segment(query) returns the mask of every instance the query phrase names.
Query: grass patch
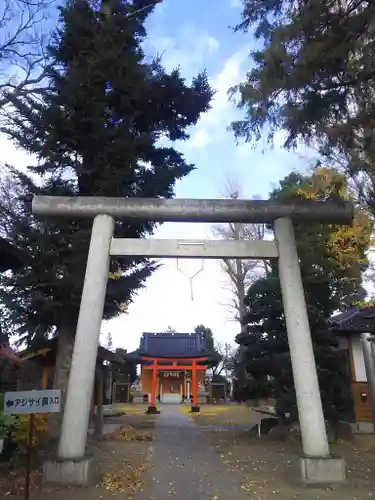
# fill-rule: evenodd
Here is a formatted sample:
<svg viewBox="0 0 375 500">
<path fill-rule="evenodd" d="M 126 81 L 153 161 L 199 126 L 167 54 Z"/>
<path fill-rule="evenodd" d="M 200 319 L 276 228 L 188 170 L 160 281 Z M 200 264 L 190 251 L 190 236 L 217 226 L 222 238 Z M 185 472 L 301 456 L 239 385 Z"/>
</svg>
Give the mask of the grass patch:
<svg viewBox="0 0 375 500">
<path fill-rule="evenodd" d="M 146 405 L 138 406 L 134 406 L 130 404 L 128 405 L 122 405 L 117 409 L 121 412 L 126 415 L 131 416 L 136 416 L 144 414 L 146 414 L 148 406 Z M 157 409 L 160 409 L 159 405 L 158 407 L 157 405 Z"/>
<path fill-rule="evenodd" d="M 209 417 L 214 417 L 218 415 L 222 415 L 226 413 L 237 412 L 235 411 L 239 410 L 243 411 L 243 407 L 240 407 L 228 405 L 201 405 L 200 408 L 200 412 L 192 413 L 189 406 L 184 406 L 179 410 L 183 413 L 186 413 L 195 418 L 200 416 Z"/>
<path fill-rule="evenodd" d="M 217 414 L 228 411 L 232 411 L 233 409 L 234 408 L 228 405 L 216 405 L 204 405 L 200 406 L 200 412 L 197 413 L 206 414 Z M 180 408 L 180 411 L 184 413 L 189 413 L 190 411 L 190 406 L 184 406 Z M 238 407 L 233 407 L 236 408 Z"/>
</svg>

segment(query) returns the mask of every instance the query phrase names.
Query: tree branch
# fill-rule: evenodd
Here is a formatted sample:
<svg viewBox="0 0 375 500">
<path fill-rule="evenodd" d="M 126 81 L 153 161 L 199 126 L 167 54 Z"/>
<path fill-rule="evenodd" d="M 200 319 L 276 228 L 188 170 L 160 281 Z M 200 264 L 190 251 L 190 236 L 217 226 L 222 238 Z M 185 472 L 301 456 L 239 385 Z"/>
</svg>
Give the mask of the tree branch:
<svg viewBox="0 0 375 500">
<path fill-rule="evenodd" d="M 4 111 L 7 106 L 12 104 L 15 99 L 32 94 L 40 95 L 46 90 L 47 62 L 48 58 L 45 52 L 45 48 L 48 43 L 48 33 L 46 36 L 46 27 L 45 22 L 48 16 L 48 10 L 54 5 L 54 0 L 3 0 L 3 4 L 0 10 L 0 111 Z"/>
<path fill-rule="evenodd" d="M 233 300 L 229 308 L 234 314 L 234 318 L 240 323 L 242 331 L 243 326 L 242 319 L 245 314 L 245 305 L 244 303 L 248 287 L 267 272 L 267 264 L 256 260 L 222 259 L 222 268 L 226 275 L 231 286 L 230 290 L 233 296 Z M 256 241 L 263 240 L 265 235 L 265 228 L 264 224 L 247 224 L 230 222 L 230 223 L 213 226 L 212 232 L 215 237 L 228 241 Z M 221 194 L 230 199 L 240 199 L 242 196 L 241 187 L 241 183 L 232 177 L 228 177 L 224 186 L 224 190 Z"/>
</svg>

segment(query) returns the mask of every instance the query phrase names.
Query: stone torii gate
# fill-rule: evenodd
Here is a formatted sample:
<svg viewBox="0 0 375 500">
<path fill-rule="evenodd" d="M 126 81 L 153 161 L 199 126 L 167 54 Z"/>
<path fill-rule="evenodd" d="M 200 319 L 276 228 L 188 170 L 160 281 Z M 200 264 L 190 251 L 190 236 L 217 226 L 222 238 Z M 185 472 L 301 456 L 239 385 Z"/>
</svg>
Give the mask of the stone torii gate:
<svg viewBox="0 0 375 500">
<path fill-rule="evenodd" d="M 350 203 L 302 201 L 288 204 L 271 201 L 176 199 L 116 198 L 96 197 L 57 197 L 35 196 L 32 205 L 34 215 L 42 217 L 93 218 L 93 224 L 70 373 L 57 460 L 45 464 L 44 475 L 46 481 L 67 484 L 87 484 L 90 480 L 91 460 L 85 454 L 91 397 L 95 368 L 107 284 L 110 256 L 126 256 L 156 258 L 201 258 L 278 259 L 280 280 L 301 430 L 303 454 L 300 459 L 302 480 L 311 483 L 328 483 L 344 481 L 346 477 L 344 460 L 330 456 L 313 349 L 294 233 L 293 222 L 339 224 L 351 224 L 354 216 L 354 206 Z M 116 218 L 136 221 L 149 220 L 160 222 L 251 223 L 273 223 L 275 241 L 241 241 L 137 239 L 114 239 L 114 222 Z"/>
</svg>

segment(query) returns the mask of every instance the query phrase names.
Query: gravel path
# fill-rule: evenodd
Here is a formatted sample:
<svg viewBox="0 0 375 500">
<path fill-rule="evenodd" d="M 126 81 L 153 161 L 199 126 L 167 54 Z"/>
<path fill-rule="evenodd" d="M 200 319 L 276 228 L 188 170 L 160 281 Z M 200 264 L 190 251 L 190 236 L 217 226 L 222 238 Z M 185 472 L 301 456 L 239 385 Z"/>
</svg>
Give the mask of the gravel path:
<svg viewBox="0 0 375 500">
<path fill-rule="evenodd" d="M 240 486 L 238 481 L 224 465 L 209 443 L 205 439 L 200 429 L 190 420 L 188 415 L 180 412 L 180 406 L 163 405 L 161 414 L 157 417 L 155 429 L 156 439 L 151 452 L 149 467 L 144 485 L 136 496 L 136 500 L 166 500 L 170 498 L 177 498 L 185 500 L 244 500 L 248 498 L 245 491 Z"/>
</svg>

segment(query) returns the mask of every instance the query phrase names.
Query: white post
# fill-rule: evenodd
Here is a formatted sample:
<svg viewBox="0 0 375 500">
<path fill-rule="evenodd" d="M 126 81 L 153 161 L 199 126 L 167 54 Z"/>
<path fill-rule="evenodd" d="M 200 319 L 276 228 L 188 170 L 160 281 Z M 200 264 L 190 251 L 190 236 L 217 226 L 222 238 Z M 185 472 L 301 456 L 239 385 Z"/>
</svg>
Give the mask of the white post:
<svg viewBox="0 0 375 500">
<path fill-rule="evenodd" d="M 371 401 L 372 411 L 372 418 L 375 425 L 375 360 L 373 356 L 373 345 L 371 340 L 369 340 L 370 334 L 368 333 L 361 333 L 361 340 L 363 352 L 366 374 L 367 380 L 369 387 L 371 395 L 370 397 Z"/>
<path fill-rule="evenodd" d="M 113 403 L 112 398 L 113 375 L 112 368 L 113 367 L 107 367 L 106 374 L 106 394 L 107 404 L 111 404 Z"/>
<path fill-rule="evenodd" d="M 288 337 L 298 409 L 301 432 L 303 452 L 306 457 L 329 457 L 329 449 L 316 368 L 313 348 L 301 275 L 293 225 L 291 219 L 284 218 L 275 220 L 274 227 L 275 237 L 278 245 L 279 257 L 279 273 Z"/>
<path fill-rule="evenodd" d="M 112 399 L 111 404 L 113 404 L 117 403 L 116 398 L 116 383 L 114 380 L 112 383 Z"/>
<path fill-rule="evenodd" d="M 65 407 L 58 453 L 59 459 L 78 459 L 84 457 L 86 444 L 92 391 L 89 389 L 93 387 L 96 363 L 109 268 L 109 250 L 113 234 L 114 224 L 112 217 L 105 215 L 97 215 L 93 222 L 91 238 L 77 327 Z"/>
</svg>

